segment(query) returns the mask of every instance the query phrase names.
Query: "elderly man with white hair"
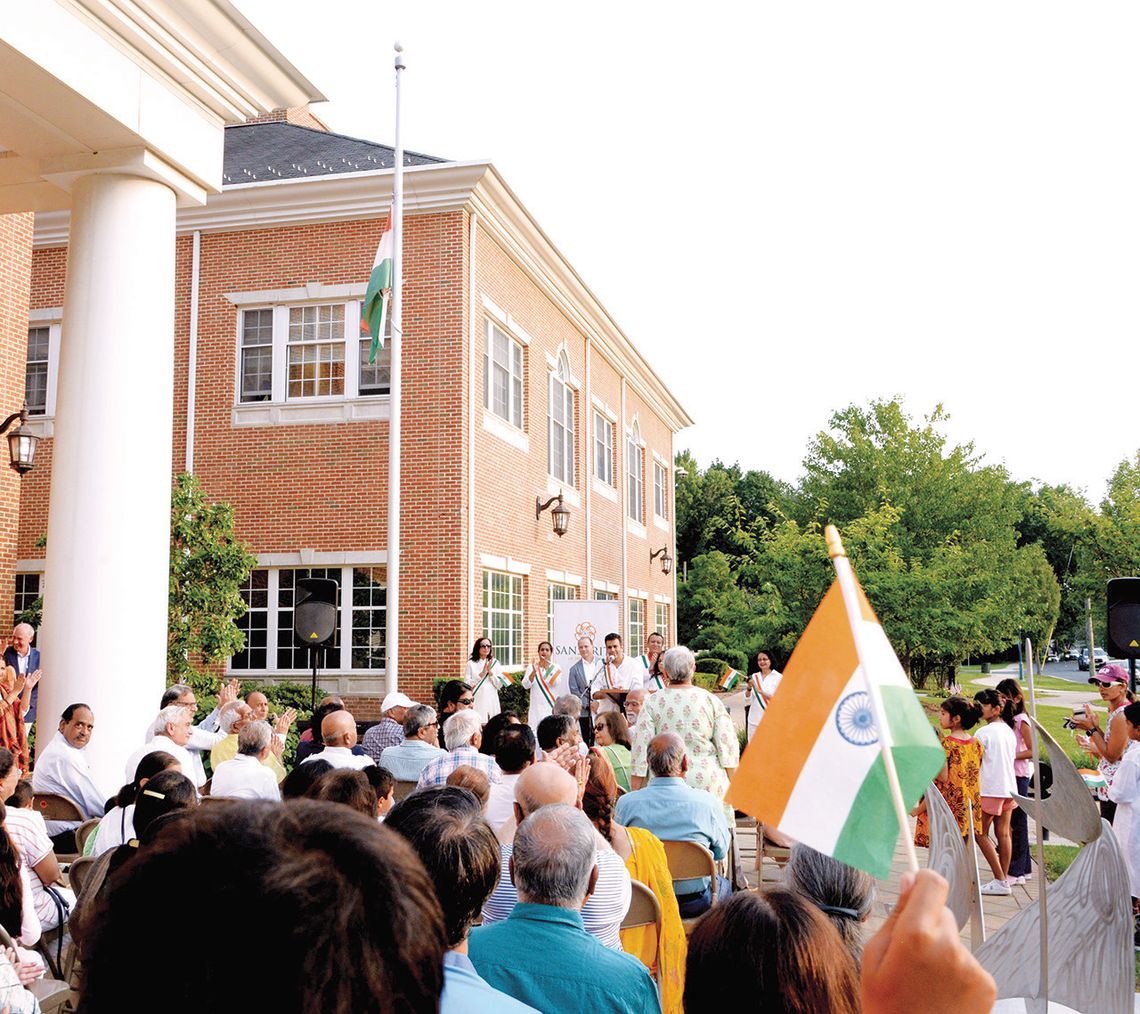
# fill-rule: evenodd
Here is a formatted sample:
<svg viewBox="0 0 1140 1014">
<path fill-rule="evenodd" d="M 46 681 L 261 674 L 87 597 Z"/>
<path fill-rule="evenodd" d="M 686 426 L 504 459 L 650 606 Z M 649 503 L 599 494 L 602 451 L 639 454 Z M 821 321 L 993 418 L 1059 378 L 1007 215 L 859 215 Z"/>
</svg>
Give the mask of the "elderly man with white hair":
<svg viewBox="0 0 1140 1014">
<path fill-rule="evenodd" d="M 226 735 L 210 752 L 211 769 L 216 772 L 221 765 L 234 758 L 239 753 L 239 734 L 245 726 L 256 721 L 252 705 L 242 700 L 236 700 L 226 704 L 221 710 L 219 716 L 219 730 Z M 284 779 L 286 772 L 278 757 L 285 745 L 285 736 L 297 713 L 289 708 L 276 722 L 272 728 L 280 750 L 270 751 L 263 763 L 272 770 L 278 784 Z"/>
<path fill-rule="evenodd" d="M 38 693 L 37 684 L 41 676 L 41 662 L 39 649 L 31 645 L 37 631 L 29 624 L 23 621 L 13 628 L 10 645 L 4 650 L 3 664 L 13 668 L 18 677 L 24 677 L 21 705 L 24 720 L 29 727 L 35 720 L 37 711 Z"/>
<path fill-rule="evenodd" d="M 429 762 L 421 771 L 417 787 L 446 784 L 448 776 L 462 765 L 469 765 L 484 773 L 493 784 L 501 781 L 501 772 L 493 757 L 479 752 L 482 739 L 482 718 L 474 708 L 454 712 L 447 720 L 444 727 L 444 737 L 449 747 L 449 753 Z"/>
<path fill-rule="evenodd" d="M 467 951 L 475 970 L 488 984 L 541 1011 L 604 1011 L 625 1014 L 652 1014 L 661 1010 L 657 989 L 645 966 L 635 957 L 605 946 L 585 931 L 581 913 L 599 882 L 595 830 L 585 815 L 571 805 L 555 804 L 541 807 L 529 815 L 517 829 L 509 873 L 519 897 L 507 920 L 472 930 Z"/>
<path fill-rule="evenodd" d="M 237 698 L 239 687 L 238 681 L 234 678 L 220 687 L 215 707 L 201 723 L 191 726 L 191 733 L 186 745 L 186 751 L 191 763 L 189 767 L 183 765 L 183 772 L 197 785 L 204 784 L 206 779 L 203 756 L 226 736 L 217 726 L 222 708 Z M 160 710 L 175 704 L 188 708 L 192 723 L 197 709 L 197 698 L 193 688 L 185 684 L 175 684 L 166 689 L 160 701 Z"/>
<path fill-rule="evenodd" d="M 133 781 L 138 763 L 147 754 L 157 751 L 164 751 L 177 759 L 182 771 L 199 789 L 206 781 L 204 772 L 196 769 L 187 746 L 191 738 L 192 714 L 187 708 L 178 704 L 171 704 L 161 710 L 152 724 L 150 740 L 132 754 L 126 763 L 124 783 Z"/>
<path fill-rule="evenodd" d="M 221 763 L 215 768 L 211 783 L 211 797 L 219 798 L 264 799 L 278 802 L 281 798 L 277 780 L 273 770 L 267 764 L 267 759 L 282 748 L 268 723 L 262 720 L 245 723 L 237 734 L 237 754 L 232 758 Z"/>
</svg>

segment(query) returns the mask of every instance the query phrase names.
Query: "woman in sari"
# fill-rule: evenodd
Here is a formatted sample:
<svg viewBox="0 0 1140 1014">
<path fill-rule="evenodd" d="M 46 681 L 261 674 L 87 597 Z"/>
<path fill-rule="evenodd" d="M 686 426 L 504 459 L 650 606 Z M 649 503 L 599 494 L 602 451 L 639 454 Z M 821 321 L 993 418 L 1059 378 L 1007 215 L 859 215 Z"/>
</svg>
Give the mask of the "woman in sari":
<svg viewBox="0 0 1140 1014">
<path fill-rule="evenodd" d="M 599 715 L 595 723 L 595 745 L 611 764 L 617 784 L 623 793 L 631 790 L 630 777 L 632 759 L 628 723 L 620 712 L 607 712 Z"/>
<path fill-rule="evenodd" d="M 11 751 L 20 771 L 26 773 L 30 766 L 29 753 L 23 716 L 25 709 L 25 697 L 30 707 L 31 688 L 35 684 L 31 679 L 18 675 L 13 667 L 5 666 L 0 681 L 0 746 Z"/>
<path fill-rule="evenodd" d="M 631 877 L 647 886 L 659 900 L 662 916 L 662 931 L 660 943 L 660 970 L 653 968 L 657 955 L 651 927 L 641 927 L 620 931 L 623 949 L 640 960 L 652 972 L 660 972 L 662 1014 L 681 1014 L 687 945 L 663 845 L 653 834 L 643 829 L 619 825 L 612 817 L 618 794 L 614 771 L 605 757 L 595 749 L 589 756 L 590 771 L 584 792 L 582 808 L 596 828 L 624 861 Z"/>
</svg>

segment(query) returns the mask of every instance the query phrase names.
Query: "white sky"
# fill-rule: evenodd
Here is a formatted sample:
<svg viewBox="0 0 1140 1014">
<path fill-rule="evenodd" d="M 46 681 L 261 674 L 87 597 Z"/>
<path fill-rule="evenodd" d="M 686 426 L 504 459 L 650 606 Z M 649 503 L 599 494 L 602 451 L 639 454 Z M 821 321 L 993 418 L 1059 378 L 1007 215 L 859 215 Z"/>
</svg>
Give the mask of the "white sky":
<svg viewBox="0 0 1140 1014">
<path fill-rule="evenodd" d="M 393 141 L 392 41 L 405 45 L 403 126 L 405 147 L 458 160 L 488 157 L 697 421 L 676 440 L 706 466 L 714 456 L 795 481 L 808 441 L 839 407 L 901 393 L 916 418 L 941 401 L 951 413 L 950 437 L 974 442 L 990 462 L 1005 463 L 1015 478 L 1074 484 L 1098 502 L 1116 462 L 1137 452 L 1137 270 L 1140 212 L 1137 192 L 1140 7 L 1130 3 L 962 2 L 948 6 L 909 2 L 677 3 L 392 3 L 331 0 L 303 7 L 274 0 L 236 0 L 245 13 L 331 100 L 314 110 L 335 130 L 386 143 Z"/>
</svg>

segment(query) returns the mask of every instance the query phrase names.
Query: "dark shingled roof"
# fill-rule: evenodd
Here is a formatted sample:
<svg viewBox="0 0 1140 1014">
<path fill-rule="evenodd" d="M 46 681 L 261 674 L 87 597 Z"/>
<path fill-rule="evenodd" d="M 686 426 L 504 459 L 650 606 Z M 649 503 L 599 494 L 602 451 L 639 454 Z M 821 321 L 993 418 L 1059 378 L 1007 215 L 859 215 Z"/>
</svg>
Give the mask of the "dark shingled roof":
<svg viewBox="0 0 1140 1014">
<path fill-rule="evenodd" d="M 225 129 L 223 184 L 228 185 L 280 179 L 294 179 L 392 168 L 394 164 L 394 147 L 334 133 L 283 122 L 230 125 Z M 448 160 L 405 150 L 405 167 L 441 163 Z"/>
</svg>

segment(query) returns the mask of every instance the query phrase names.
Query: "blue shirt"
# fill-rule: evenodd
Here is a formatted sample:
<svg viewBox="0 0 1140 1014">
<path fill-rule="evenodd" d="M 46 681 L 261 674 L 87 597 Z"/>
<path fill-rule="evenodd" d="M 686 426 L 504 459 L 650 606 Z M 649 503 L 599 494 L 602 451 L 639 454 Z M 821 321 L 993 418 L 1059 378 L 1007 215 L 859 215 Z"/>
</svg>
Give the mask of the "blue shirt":
<svg viewBox="0 0 1140 1014">
<path fill-rule="evenodd" d="M 380 765 L 388 770 L 396 780 L 417 782 L 422 770 L 430 761 L 447 756 L 447 751 L 418 739 L 405 739 L 400 745 L 386 748 L 381 752 Z"/>
<path fill-rule="evenodd" d="M 656 985 L 643 964 L 634 956 L 610 949 L 585 932 L 579 912 L 554 906 L 519 902 L 505 921 L 471 930 L 468 955 L 479 974 L 494 987 L 548 1014 L 659 1014 L 660 1008 Z"/>
<path fill-rule="evenodd" d="M 440 1014 L 538 1014 L 533 1008 L 492 987 L 480 978 L 467 955 L 449 950 L 444 956 L 444 985 L 440 1000 Z"/>
<path fill-rule="evenodd" d="M 649 831 L 662 841 L 694 841 L 706 846 L 717 860 L 726 855 L 730 842 L 730 831 L 725 821 L 723 806 L 710 792 L 688 786 L 683 777 L 658 777 L 654 776 L 645 788 L 625 794 L 618 799 L 614 819 L 621 825 L 638 827 Z M 709 877 L 675 881 L 674 888 L 677 894 L 697 893 L 709 886 Z"/>
</svg>

